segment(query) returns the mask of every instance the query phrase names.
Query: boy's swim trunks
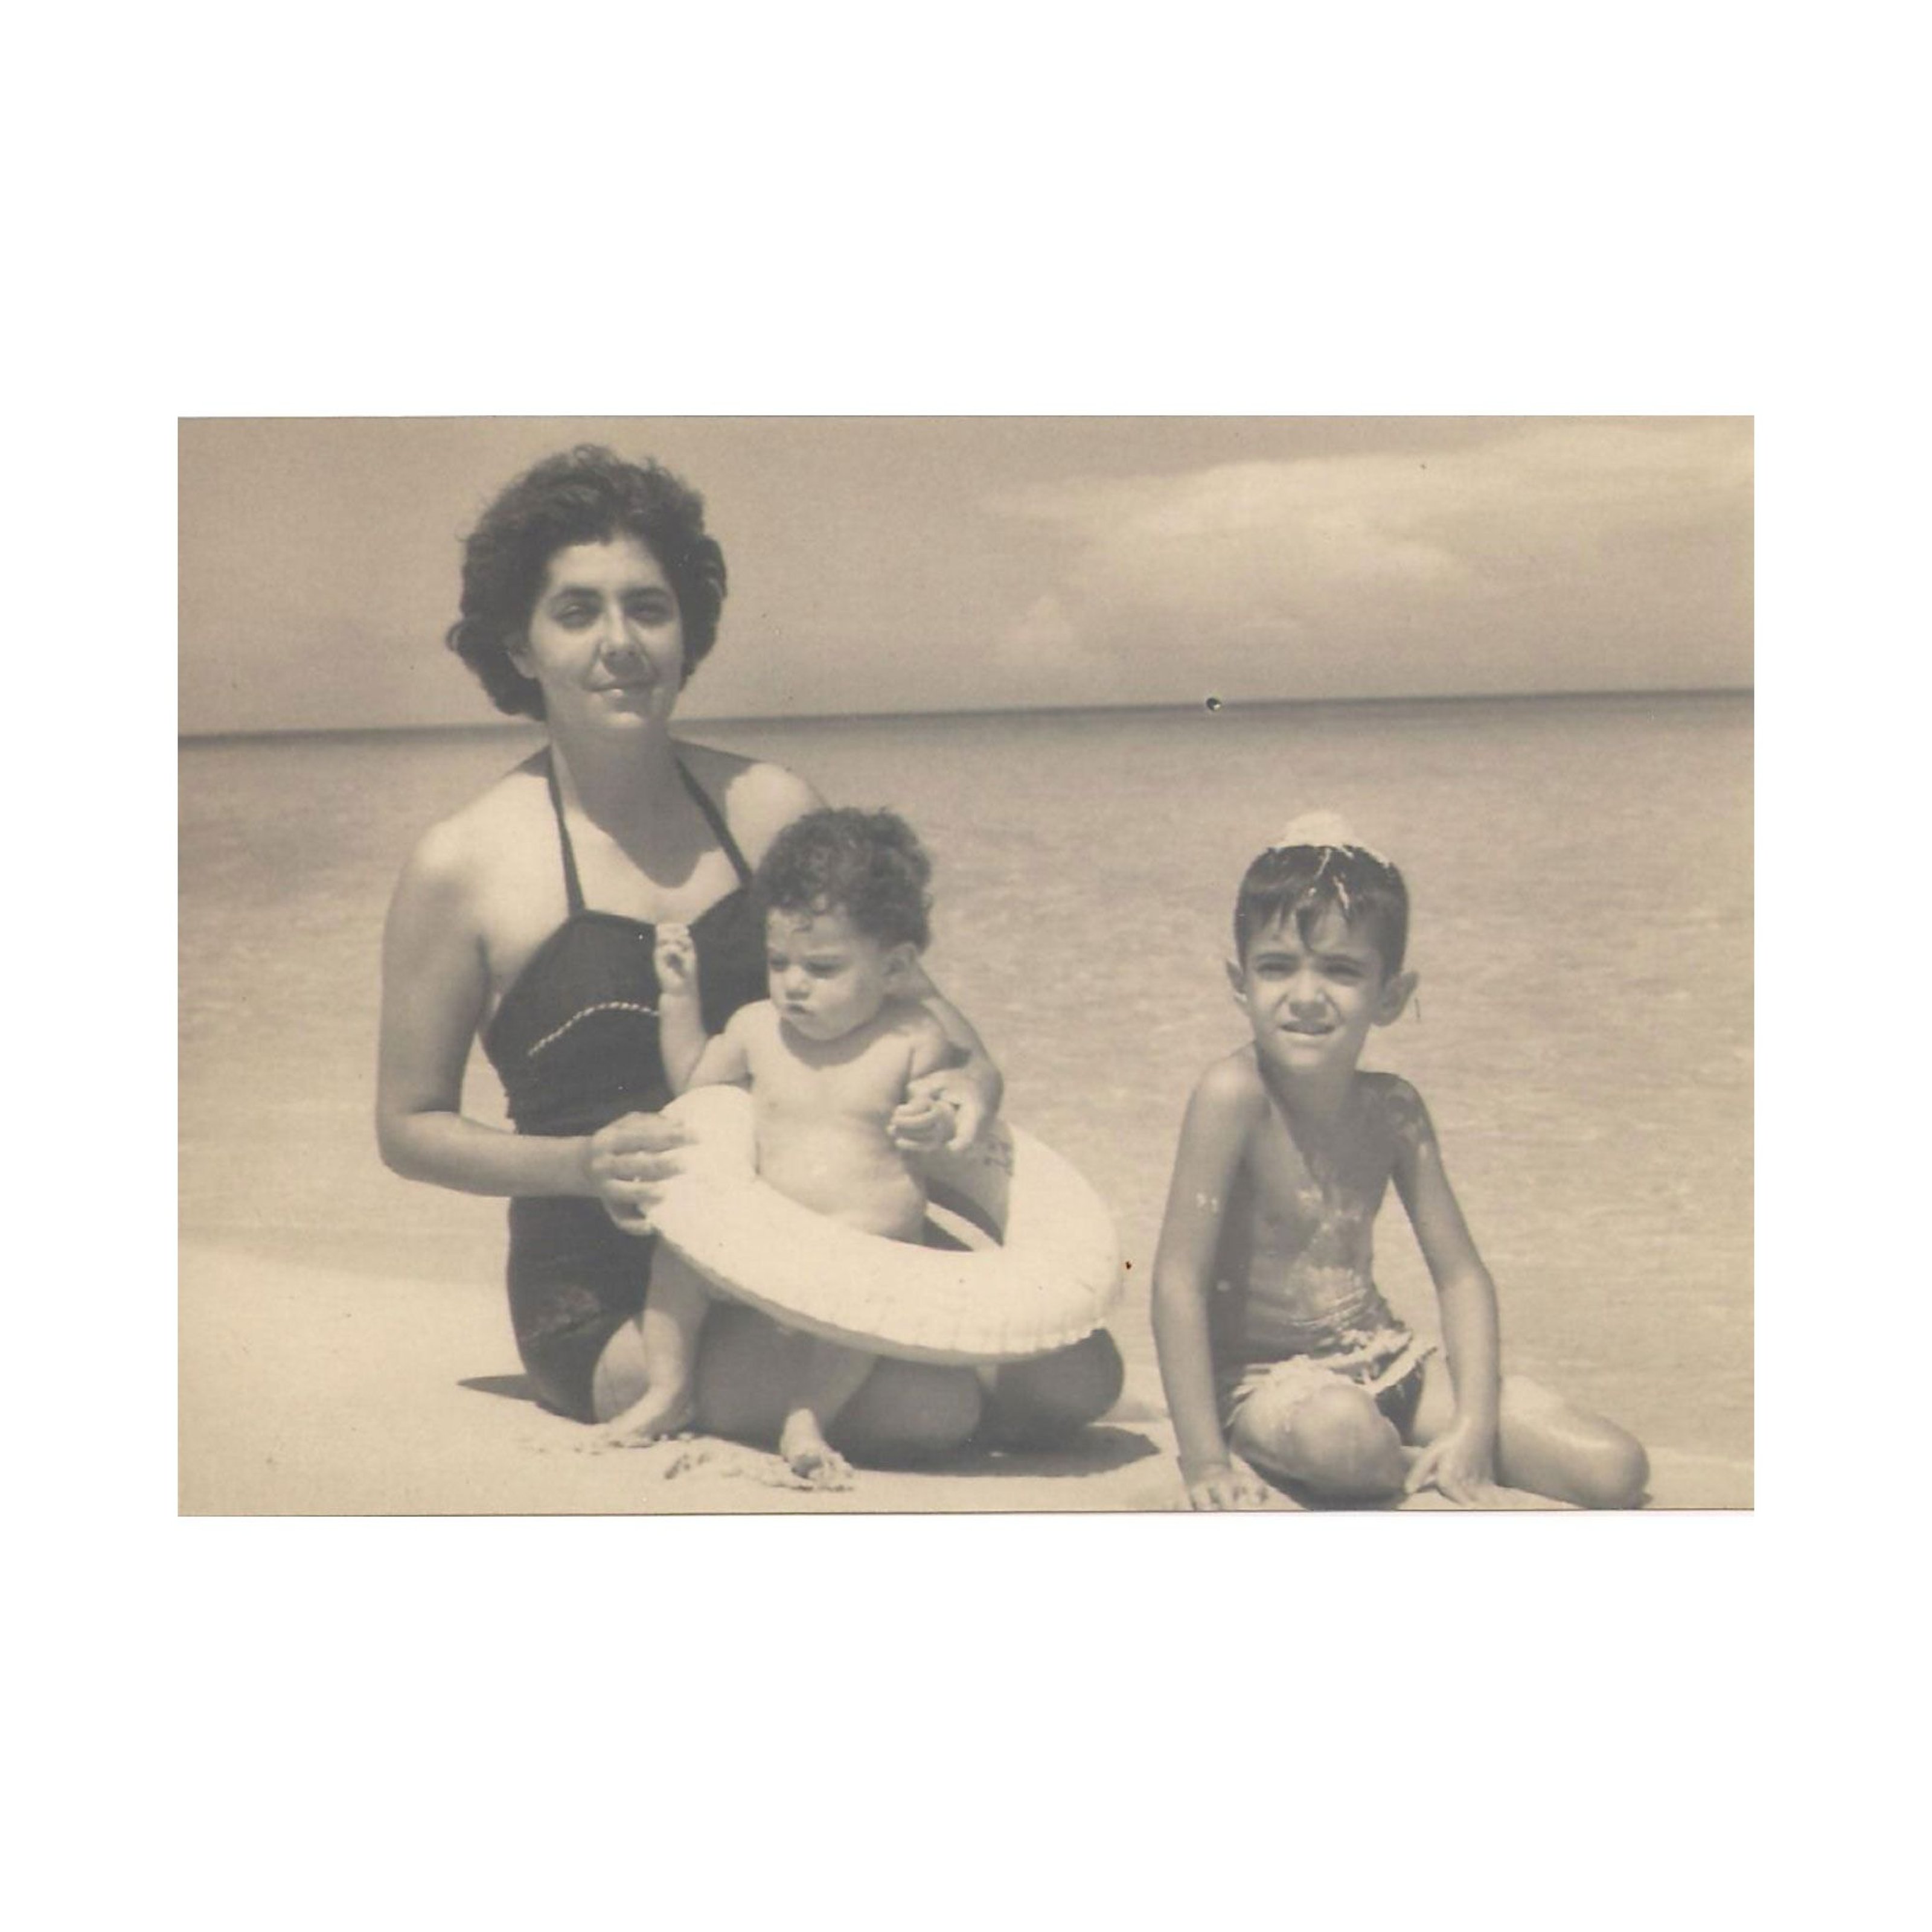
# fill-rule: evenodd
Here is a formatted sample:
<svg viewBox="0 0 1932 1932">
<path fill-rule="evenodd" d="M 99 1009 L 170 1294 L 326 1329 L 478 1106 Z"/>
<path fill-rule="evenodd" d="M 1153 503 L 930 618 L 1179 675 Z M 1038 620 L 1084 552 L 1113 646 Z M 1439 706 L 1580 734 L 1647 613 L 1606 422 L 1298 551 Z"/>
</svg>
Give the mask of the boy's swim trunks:
<svg viewBox="0 0 1932 1932">
<path fill-rule="evenodd" d="M 510 1116 L 520 1132 L 569 1136 L 593 1132 L 628 1112 L 658 1112 L 671 1098 L 658 1037 L 654 926 L 585 906 L 554 769 L 548 772 L 560 844 L 568 913 L 511 986 L 483 1036 L 483 1048 L 503 1082 Z M 580 1420 L 592 1420 L 592 1378 L 604 1345 L 644 1305 L 652 1244 L 620 1230 L 595 1198 L 529 1196 L 511 1201 L 508 1280 L 513 1325 L 524 1364 L 544 1403 Z M 681 766 L 684 783 L 738 874 L 739 885 L 691 922 L 706 1030 L 716 1034 L 739 1007 L 766 995 L 764 939 L 748 891 L 751 870 L 718 808 Z"/>
<path fill-rule="evenodd" d="M 1251 1400 L 1264 1396 L 1278 1414 L 1286 1414 L 1300 1399 L 1339 1382 L 1366 1392 L 1406 1441 L 1411 1435 L 1424 1386 L 1426 1358 L 1434 1351 L 1399 1323 L 1376 1331 L 1354 1333 L 1334 1338 L 1340 1346 L 1316 1353 L 1300 1353 L 1280 1358 L 1237 1364 L 1216 1378 L 1223 1429 L 1231 1430 L 1240 1412 Z"/>
</svg>

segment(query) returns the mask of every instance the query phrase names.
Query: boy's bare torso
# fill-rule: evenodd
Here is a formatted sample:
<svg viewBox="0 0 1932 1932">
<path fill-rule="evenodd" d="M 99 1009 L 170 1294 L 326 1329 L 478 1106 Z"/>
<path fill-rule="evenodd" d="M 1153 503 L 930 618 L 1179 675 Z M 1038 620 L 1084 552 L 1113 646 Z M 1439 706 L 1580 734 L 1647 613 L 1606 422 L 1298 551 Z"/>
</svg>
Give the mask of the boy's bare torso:
<svg viewBox="0 0 1932 1932">
<path fill-rule="evenodd" d="M 759 1172 L 778 1192 L 844 1225 L 897 1239 L 916 1239 L 924 1218 L 926 1189 L 888 1136 L 887 1122 L 903 1100 L 922 1047 L 938 1028 L 925 1008 L 915 1002 L 890 1001 L 872 1021 L 833 1042 L 814 1042 L 785 1028 L 775 1006 L 766 1000 L 742 1010 L 734 1022 L 744 1039 L 754 1106 Z"/>
<path fill-rule="evenodd" d="M 1238 1057 L 1252 1082 L 1251 1109 L 1234 1200 L 1228 1202 L 1218 1274 L 1238 1294 L 1238 1334 L 1227 1339 L 1244 1354 L 1303 1352 L 1388 1318 L 1372 1275 L 1372 1229 L 1402 1148 L 1420 1119 L 1420 1102 L 1407 1082 L 1389 1074 L 1357 1072 L 1345 1103 L 1328 1118 L 1297 1118 L 1289 1100 L 1273 1090 L 1248 1049 Z"/>
</svg>

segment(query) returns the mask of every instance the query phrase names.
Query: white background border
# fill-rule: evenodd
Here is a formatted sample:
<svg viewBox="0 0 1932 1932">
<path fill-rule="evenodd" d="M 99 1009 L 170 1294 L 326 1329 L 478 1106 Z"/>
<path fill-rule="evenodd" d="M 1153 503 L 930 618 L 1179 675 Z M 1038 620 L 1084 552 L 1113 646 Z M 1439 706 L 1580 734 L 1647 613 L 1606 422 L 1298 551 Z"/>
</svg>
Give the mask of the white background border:
<svg viewBox="0 0 1932 1932">
<path fill-rule="evenodd" d="M 14 1446 L 31 1850 L 82 1918 L 182 1910 L 207 1925 L 515 1922 L 596 1910 L 952 1924 L 986 1916 L 1149 1924 L 1229 1907 L 1582 1923 L 1879 1912 L 1904 1832 L 1884 1738 L 1918 1653 L 1902 1642 L 1910 1473 L 1880 1406 L 1910 1403 L 1920 1357 L 1900 1335 L 1923 1260 L 1868 1233 L 1910 1180 L 1880 1096 L 1918 1078 L 1884 1058 L 1895 1012 L 1910 1028 L 1910 873 L 1883 862 L 1924 820 L 1882 788 L 1918 748 L 1899 573 L 1918 550 L 1923 394 L 1904 355 L 1910 64 L 1855 6 L 1820 44 L 1739 8 L 1376 10 L 1353 27 L 1199 5 L 1135 44 L 1097 11 L 994 8 L 925 23 L 884 8 L 706 15 L 701 31 L 610 12 L 469 25 L 392 8 L 44 29 L 30 166 L 23 472 L 51 526 L 21 559 L 16 662 L 29 704 L 16 901 L 68 994 L 24 1029 L 16 1104 L 44 1145 L 22 1196 Z M 173 418 L 180 414 L 606 412 L 1756 413 L 1760 419 L 1764 1011 L 1760 1510 L 1739 1518 L 181 1522 L 172 1519 L 170 1162 L 169 796 Z M 154 806 L 127 865 L 130 800 Z"/>
</svg>

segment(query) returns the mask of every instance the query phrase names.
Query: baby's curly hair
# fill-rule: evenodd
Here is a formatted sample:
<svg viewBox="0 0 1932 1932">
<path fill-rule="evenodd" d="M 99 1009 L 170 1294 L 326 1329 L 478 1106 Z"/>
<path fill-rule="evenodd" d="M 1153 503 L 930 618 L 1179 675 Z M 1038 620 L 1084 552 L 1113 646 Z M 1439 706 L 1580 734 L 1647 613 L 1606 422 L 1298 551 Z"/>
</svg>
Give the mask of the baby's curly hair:
<svg viewBox="0 0 1932 1932">
<path fill-rule="evenodd" d="M 833 807 L 812 812 L 794 821 L 778 836 L 758 869 L 754 886 L 760 911 L 814 914 L 842 910 L 856 928 L 884 946 L 908 943 L 920 952 L 929 944 L 932 863 L 916 836 L 904 819 L 890 812 Z"/>
<path fill-rule="evenodd" d="M 1381 954 L 1385 979 L 1400 971 L 1406 950 L 1409 913 L 1408 890 L 1399 870 L 1390 862 L 1358 846 L 1299 845 L 1271 847 L 1252 861 L 1239 888 L 1234 917 L 1235 957 L 1244 962 L 1253 936 L 1291 916 L 1304 944 L 1308 944 L 1322 913 L 1334 908 L 1351 928 L 1365 928 Z"/>
<path fill-rule="evenodd" d="M 544 460 L 512 482 L 496 497 L 465 542 L 460 617 L 446 634 L 446 644 L 475 671 L 499 710 L 538 719 L 544 715 L 541 688 L 512 662 L 508 652 L 523 643 L 551 558 L 561 549 L 628 536 L 648 548 L 671 584 L 682 621 L 686 680 L 712 647 L 728 585 L 722 549 L 704 530 L 703 498 L 681 479 L 654 462 L 630 463 L 604 447 L 585 445 Z"/>
</svg>

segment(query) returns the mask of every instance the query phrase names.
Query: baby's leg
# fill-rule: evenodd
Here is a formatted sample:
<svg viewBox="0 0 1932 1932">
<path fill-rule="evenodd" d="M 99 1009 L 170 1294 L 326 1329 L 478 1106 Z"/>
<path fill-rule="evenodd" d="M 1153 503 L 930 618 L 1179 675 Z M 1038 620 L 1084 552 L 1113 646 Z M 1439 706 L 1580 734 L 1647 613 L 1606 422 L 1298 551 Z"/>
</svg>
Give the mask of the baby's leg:
<svg viewBox="0 0 1932 1932">
<path fill-rule="evenodd" d="M 1306 1376 L 1285 1376 L 1264 1383 L 1240 1406 L 1229 1430 L 1230 1448 L 1264 1473 L 1293 1482 L 1320 1500 L 1336 1502 L 1378 1502 L 1401 1494 L 1409 1464 L 1400 1435 L 1368 1393 L 1334 1376 L 1314 1369 Z"/>
<path fill-rule="evenodd" d="M 790 1406 L 779 1437 L 778 1451 L 795 1474 L 820 1487 L 844 1487 L 852 1480 L 851 1465 L 826 1442 L 825 1432 L 872 1373 L 875 1357 L 814 1337 L 808 1346 L 800 1387 Z"/>
<path fill-rule="evenodd" d="M 637 1322 L 645 1384 L 641 1394 L 608 1421 L 605 1434 L 614 1441 L 643 1444 L 676 1431 L 690 1420 L 699 1337 L 710 1300 L 701 1280 L 682 1258 L 661 1244 L 654 1256 L 646 1305 Z"/>
<path fill-rule="evenodd" d="M 970 1369 L 885 1358 L 880 1360 L 826 1433 L 850 1461 L 868 1468 L 922 1467 L 960 1451 L 981 1419 L 981 1385 Z M 745 1305 L 719 1297 L 705 1326 L 697 1381 L 697 1419 L 702 1432 L 768 1448 L 775 1444 L 800 1386 L 809 1337 L 784 1332 L 770 1318 Z M 634 1324 L 623 1331 L 635 1340 Z"/>
<path fill-rule="evenodd" d="M 1628 1509 L 1642 1502 L 1648 1478 L 1648 1459 L 1642 1444 L 1616 1424 L 1579 1408 L 1538 1383 L 1507 1375 L 1502 1383 L 1497 1452 L 1497 1480 L 1507 1486 L 1586 1508 Z M 1414 1434 L 1418 1444 L 1426 1444 L 1446 1427 L 1453 1414 L 1453 1394 L 1447 1373 L 1433 1362 Z"/>
</svg>

